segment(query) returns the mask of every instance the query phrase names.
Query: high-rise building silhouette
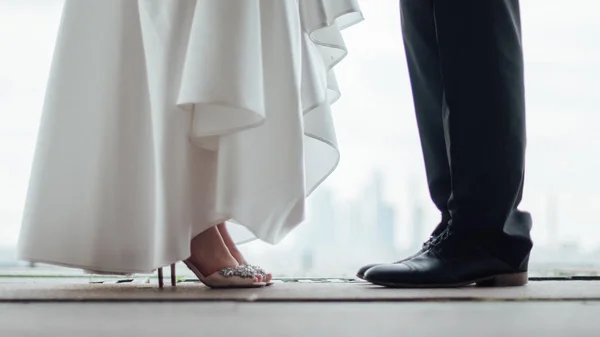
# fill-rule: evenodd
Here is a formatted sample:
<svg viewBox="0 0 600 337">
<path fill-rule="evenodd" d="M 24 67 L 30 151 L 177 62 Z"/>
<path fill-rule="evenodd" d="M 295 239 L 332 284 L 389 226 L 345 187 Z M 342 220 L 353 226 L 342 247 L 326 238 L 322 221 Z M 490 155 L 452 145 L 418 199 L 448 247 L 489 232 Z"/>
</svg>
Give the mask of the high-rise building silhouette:
<svg viewBox="0 0 600 337">
<path fill-rule="evenodd" d="M 336 208 L 333 196 L 331 190 L 325 187 L 321 187 L 314 192 L 307 200 L 307 218 L 303 224 L 298 228 L 298 234 L 296 238 L 296 245 L 304 271 L 309 271 L 314 268 L 320 268 L 320 265 L 330 263 L 329 259 L 335 259 L 334 250 L 336 246 L 336 237 L 335 233 L 336 225 Z"/>
<path fill-rule="evenodd" d="M 408 183 L 409 189 L 409 201 L 411 209 L 410 223 L 411 231 L 411 239 L 409 245 L 410 251 L 416 251 L 420 249 L 422 244 L 426 239 L 425 226 L 425 214 L 416 182 L 416 179 L 412 178 Z"/>
<path fill-rule="evenodd" d="M 304 272 L 309 273 L 313 270 L 336 267 L 344 263 L 351 264 L 350 261 L 357 261 L 377 259 L 389 260 L 396 258 L 395 231 L 396 213 L 394 207 L 385 201 L 383 197 L 383 191 L 384 181 L 380 173 L 374 173 L 365 188 L 356 200 L 348 201 L 338 205 L 331 190 L 326 187 L 322 187 L 315 191 L 307 200 L 307 218 L 304 224 L 297 229 L 296 244 L 297 256 Z"/>
<path fill-rule="evenodd" d="M 336 209 L 332 191 L 328 187 L 324 187 L 314 192 L 316 193 L 308 200 L 309 204 L 309 216 L 313 226 L 312 229 L 312 238 L 316 247 L 320 250 L 325 250 L 330 249 L 335 243 L 335 232 L 336 228 L 335 224 L 336 220 Z"/>
<path fill-rule="evenodd" d="M 396 254 L 395 235 L 395 211 L 393 207 L 384 200 L 383 192 L 384 180 L 381 172 L 377 171 L 372 176 L 364 194 L 366 210 L 366 218 L 363 220 L 368 222 L 371 233 L 367 236 L 372 240 L 372 244 L 376 246 L 379 253 L 386 257 L 391 257 Z"/>
<path fill-rule="evenodd" d="M 410 251 L 418 251 L 421 247 L 423 241 L 425 241 L 424 218 L 424 212 L 423 208 L 417 199 L 414 199 L 412 203 L 412 214 L 411 218 L 412 228 L 412 239 L 410 245 Z"/>
<path fill-rule="evenodd" d="M 366 252 L 371 253 L 374 240 L 372 239 L 373 229 L 365 220 L 364 211 L 364 205 L 361 198 L 359 200 L 347 202 L 339 209 L 342 213 L 339 218 L 341 223 L 338 239 L 339 239 L 339 251 L 346 259 L 353 260 L 360 260 L 360 255 Z"/>
<path fill-rule="evenodd" d="M 394 208 L 389 206 L 382 203 L 378 210 L 378 219 L 380 235 L 379 236 L 381 245 L 383 249 L 383 253 L 388 256 L 393 257 L 396 255 L 395 232 L 395 212 Z"/>
</svg>

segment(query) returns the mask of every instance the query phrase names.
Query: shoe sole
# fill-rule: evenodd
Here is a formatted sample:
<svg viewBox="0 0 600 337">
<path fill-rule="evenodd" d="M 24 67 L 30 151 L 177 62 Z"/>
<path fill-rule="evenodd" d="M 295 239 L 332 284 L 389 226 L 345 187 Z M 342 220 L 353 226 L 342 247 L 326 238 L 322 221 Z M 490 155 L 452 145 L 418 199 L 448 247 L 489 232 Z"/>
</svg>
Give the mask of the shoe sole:
<svg viewBox="0 0 600 337">
<path fill-rule="evenodd" d="M 451 288 L 466 287 L 474 284 L 480 287 L 510 287 L 523 286 L 528 283 L 528 272 L 522 272 L 520 273 L 500 274 L 489 277 L 451 284 L 412 284 L 388 282 L 383 282 L 367 280 L 373 284 L 393 288 Z"/>
</svg>

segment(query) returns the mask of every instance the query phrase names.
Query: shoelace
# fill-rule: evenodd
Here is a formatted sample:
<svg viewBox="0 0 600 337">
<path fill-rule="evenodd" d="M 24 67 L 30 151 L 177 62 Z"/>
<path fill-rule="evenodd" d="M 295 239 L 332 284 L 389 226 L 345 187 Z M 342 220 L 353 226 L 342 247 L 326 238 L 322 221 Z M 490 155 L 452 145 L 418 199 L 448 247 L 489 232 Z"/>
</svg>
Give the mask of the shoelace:
<svg viewBox="0 0 600 337">
<path fill-rule="evenodd" d="M 421 250 L 424 251 L 428 249 L 431 245 L 437 238 L 437 236 L 431 236 L 427 241 L 423 243 L 422 248 Z M 398 263 L 402 260 L 394 262 L 394 263 Z"/>
<path fill-rule="evenodd" d="M 441 243 L 448 239 L 453 233 L 450 226 L 449 226 L 445 228 L 443 232 L 432 240 L 431 241 L 428 245 L 427 249 L 432 250 L 438 252 L 442 251 Z"/>
</svg>

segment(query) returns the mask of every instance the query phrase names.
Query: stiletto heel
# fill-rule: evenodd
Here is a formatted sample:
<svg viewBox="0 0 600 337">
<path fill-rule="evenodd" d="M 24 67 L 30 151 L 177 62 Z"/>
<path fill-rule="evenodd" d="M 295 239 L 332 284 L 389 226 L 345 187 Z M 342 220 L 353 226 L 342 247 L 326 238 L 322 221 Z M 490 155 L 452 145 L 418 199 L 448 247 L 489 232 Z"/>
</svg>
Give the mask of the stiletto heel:
<svg viewBox="0 0 600 337">
<path fill-rule="evenodd" d="M 171 277 L 171 284 L 172 286 L 176 286 L 176 264 L 174 263 L 170 265 Z"/>
<path fill-rule="evenodd" d="M 172 286 L 176 286 L 176 264 L 172 264 L 170 265 L 171 279 L 171 284 Z M 161 267 L 159 268 L 158 269 L 158 280 L 159 288 L 164 288 L 164 279 L 163 268 Z"/>
<path fill-rule="evenodd" d="M 256 271 L 252 268 L 241 266 L 224 268 L 212 274 L 205 277 L 194 264 L 190 259 L 188 259 L 183 261 L 186 265 L 198 278 L 202 283 L 211 288 L 256 288 L 265 286 L 266 282 L 258 282 L 256 276 Z"/>
<path fill-rule="evenodd" d="M 163 274 L 163 268 L 161 267 L 159 268 L 158 269 L 158 278 L 159 288 L 163 288 L 164 287 Z"/>
</svg>

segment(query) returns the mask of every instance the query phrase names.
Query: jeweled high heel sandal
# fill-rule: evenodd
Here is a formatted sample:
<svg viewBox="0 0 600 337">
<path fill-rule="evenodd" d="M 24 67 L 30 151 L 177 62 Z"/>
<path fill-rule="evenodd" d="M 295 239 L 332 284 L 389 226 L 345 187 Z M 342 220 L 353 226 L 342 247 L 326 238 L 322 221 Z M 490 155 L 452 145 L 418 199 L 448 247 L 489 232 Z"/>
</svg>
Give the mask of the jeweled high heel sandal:
<svg viewBox="0 0 600 337">
<path fill-rule="evenodd" d="M 227 267 L 205 277 L 198 269 L 191 260 L 188 259 L 183 261 L 186 265 L 199 279 L 202 283 L 211 288 L 256 288 L 265 286 L 266 282 L 258 282 L 256 276 L 258 273 L 254 269 L 247 266 Z"/>
</svg>

